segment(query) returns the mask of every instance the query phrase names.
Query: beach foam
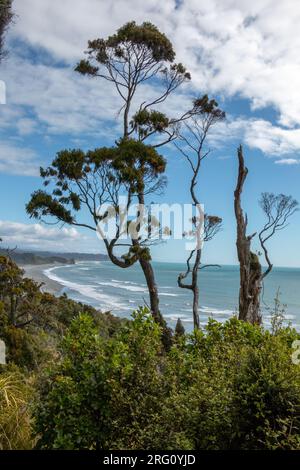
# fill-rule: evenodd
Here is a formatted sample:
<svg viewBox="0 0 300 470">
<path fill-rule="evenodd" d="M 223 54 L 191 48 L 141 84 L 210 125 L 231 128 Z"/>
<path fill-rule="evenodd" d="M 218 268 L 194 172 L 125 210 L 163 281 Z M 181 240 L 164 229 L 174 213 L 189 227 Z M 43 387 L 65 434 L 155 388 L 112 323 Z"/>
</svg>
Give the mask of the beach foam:
<svg viewBox="0 0 300 470">
<path fill-rule="evenodd" d="M 109 295 L 105 294 L 101 291 L 97 290 L 97 286 L 91 285 L 90 284 L 86 285 L 81 284 L 69 281 L 60 277 L 52 272 L 55 270 L 60 269 L 60 267 L 54 267 L 44 271 L 44 274 L 49 278 L 61 284 L 69 289 L 77 292 L 81 294 L 82 296 L 94 299 L 99 301 L 99 308 L 103 310 L 112 310 L 110 311 L 119 310 L 129 310 L 130 308 L 121 302 L 117 301 L 116 299 Z M 64 266 L 65 269 L 68 266 Z"/>
<path fill-rule="evenodd" d="M 117 315 L 129 317 L 131 312 L 138 306 L 148 302 L 148 292 L 140 266 L 136 264 L 127 270 L 120 269 L 108 262 L 85 262 L 72 265 L 56 266 L 44 271 L 45 276 L 65 287 L 70 297 L 80 301 L 88 303 L 103 310 L 111 310 Z M 222 272 L 206 271 L 202 276 L 200 300 L 204 303 L 199 310 L 201 325 L 206 323 L 210 317 L 220 321 L 225 321 L 236 314 L 238 303 L 239 270 L 235 267 L 222 267 Z M 159 287 L 160 304 L 162 313 L 173 327 L 179 316 L 186 325 L 188 332 L 192 327 L 192 293 L 184 289 L 178 289 L 176 283 L 177 273 L 183 267 L 175 264 L 171 269 L 163 263 L 154 263 L 157 283 Z M 270 277 L 271 283 L 269 288 L 266 283 L 265 297 L 266 305 L 271 305 L 268 309 L 264 308 L 263 314 L 264 324 L 268 329 L 271 325 L 271 313 L 273 306 L 274 293 L 280 284 L 285 295 L 282 301 L 290 300 L 291 306 L 286 311 L 284 325 L 290 321 L 295 325 L 299 325 L 300 313 L 300 305 L 295 294 L 297 285 L 300 280 L 300 270 L 288 271 L 290 278 L 287 278 L 286 270 L 282 273 L 275 270 Z"/>
</svg>

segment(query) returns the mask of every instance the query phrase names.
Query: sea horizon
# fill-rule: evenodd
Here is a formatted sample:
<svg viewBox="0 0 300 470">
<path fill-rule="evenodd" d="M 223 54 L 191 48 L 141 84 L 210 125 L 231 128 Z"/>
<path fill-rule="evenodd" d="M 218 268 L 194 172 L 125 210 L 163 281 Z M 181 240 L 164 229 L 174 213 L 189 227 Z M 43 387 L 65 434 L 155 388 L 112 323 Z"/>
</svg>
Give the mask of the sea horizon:
<svg viewBox="0 0 300 470">
<path fill-rule="evenodd" d="M 58 283 L 62 286 L 60 293 L 66 293 L 71 299 L 88 304 L 102 311 L 110 311 L 117 316 L 129 318 L 133 311 L 143 305 L 148 305 L 148 294 L 146 285 L 142 277 L 142 273 L 138 264 L 126 269 L 117 268 L 109 261 L 80 261 L 75 264 L 48 267 L 42 271 L 46 277 Z M 199 280 L 200 296 L 200 317 L 202 325 L 206 324 L 209 318 L 224 322 L 237 313 L 238 307 L 239 273 L 239 265 L 220 265 L 220 267 L 209 267 L 201 272 Z M 192 297 L 190 291 L 177 287 L 177 275 L 185 269 L 185 263 L 153 261 L 160 298 L 160 308 L 169 325 L 174 327 L 179 317 L 188 331 L 192 330 L 193 323 L 192 316 Z M 266 281 L 262 294 L 262 310 L 264 324 L 267 328 L 271 328 L 271 317 L 276 296 L 280 293 L 279 298 L 281 304 L 285 311 L 285 324 L 290 323 L 296 328 L 300 330 L 300 295 L 297 290 L 300 280 L 300 268 L 280 267 L 276 266 Z"/>
</svg>

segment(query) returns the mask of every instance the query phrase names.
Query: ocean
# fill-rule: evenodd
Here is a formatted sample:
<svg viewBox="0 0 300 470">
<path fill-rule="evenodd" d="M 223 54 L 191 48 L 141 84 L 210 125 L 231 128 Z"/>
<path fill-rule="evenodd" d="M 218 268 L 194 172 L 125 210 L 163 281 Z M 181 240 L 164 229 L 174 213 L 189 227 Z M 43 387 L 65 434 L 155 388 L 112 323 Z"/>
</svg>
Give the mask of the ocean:
<svg viewBox="0 0 300 470">
<path fill-rule="evenodd" d="M 126 269 L 122 269 L 115 266 L 109 261 L 93 262 L 88 261 L 51 268 L 44 271 L 46 276 L 60 283 L 63 287 L 62 292 L 66 292 L 70 298 L 89 304 L 103 311 L 109 311 L 121 317 L 130 317 L 132 311 L 148 302 L 147 288 L 140 268 L 138 264 Z M 238 304 L 239 274 L 238 266 L 222 266 L 218 268 L 208 268 L 201 271 L 199 277 L 200 299 L 200 319 L 203 326 L 210 317 L 220 321 L 224 321 L 236 313 Z M 190 291 L 178 288 L 177 283 L 178 273 L 184 271 L 185 265 L 174 263 L 161 263 L 155 262 L 154 266 L 160 297 L 160 309 L 170 326 L 174 327 L 178 318 L 181 319 L 187 331 L 191 331 L 193 325 L 192 320 L 192 297 Z M 271 311 L 274 306 L 274 300 L 278 291 L 280 292 L 280 301 L 285 307 L 285 320 L 300 330 L 300 268 L 275 268 L 266 280 L 262 295 L 262 306 L 264 323 L 266 327 L 270 326 Z"/>
</svg>

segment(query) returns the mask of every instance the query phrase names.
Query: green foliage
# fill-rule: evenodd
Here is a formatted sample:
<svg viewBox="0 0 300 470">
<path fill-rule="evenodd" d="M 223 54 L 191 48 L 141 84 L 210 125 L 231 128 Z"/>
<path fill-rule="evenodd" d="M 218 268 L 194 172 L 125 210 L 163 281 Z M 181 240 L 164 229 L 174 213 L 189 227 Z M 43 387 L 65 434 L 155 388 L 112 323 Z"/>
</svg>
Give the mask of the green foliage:
<svg viewBox="0 0 300 470">
<path fill-rule="evenodd" d="M 13 291 L 16 285 L 20 283 L 23 275 L 23 271 L 7 256 L 0 256 L 0 291 L 2 296 Z"/>
<path fill-rule="evenodd" d="M 175 54 L 171 43 L 165 35 L 158 30 L 158 28 L 149 22 L 145 22 L 138 26 L 133 20 L 132 22 L 127 23 L 118 30 L 117 33 L 105 39 L 97 39 L 88 42 L 88 50 L 89 60 L 82 60 L 77 66 L 75 70 L 85 75 L 89 75 L 94 76 L 98 74 L 100 65 L 105 65 L 110 61 L 115 60 L 127 62 L 132 59 L 133 51 L 138 58 L 142 53 L 147 54 L 148 61 L 160 62 L 161 61 L 174 62 Z M 94 59 L 98 66 L 93 65 L 90 61 Z"/>
<path fill-rule="evenodd" d="M 37 370 L 46 363 L 57 358 L 58 354 L 57 347 L 59 341 L 73 320 L 81 313 L 85 313 L 93 317 L 102 336 L 111 336 L 118 327 L 121 321 L 112 315 L 108 314 L 103 314 L 88 306 L 68 299 L 66 295 L 57 298 L 50 294 L 41 292 L 38 284 L 24 277 L 23 271 L 8 257 L 0 256 L 0 338 L 5 342 L 7 350 L 7 360 L 27 370 Z"/>
<path fill-rule="evenodd" d="M 191 335 L 180 336 L 168 353 L 161 347 L 160 329 L 144 309 L 134 313 L 132 321 L 122 327 L 117 334 L 109 339 L 101 338 L 91 318 L 83 315 L 74 320 L 63 343 L 63 355 L 61 361 L 46 374 L 39 385 L 40 397 L 35 409 L 36 431 L 40 438 L 38 446 L 42 448 L 99 449 L 270 449 L 274 448 L 299 449 L 300 369 L 291 362 L 291 343 L 297 335 L 293 329 L 282 329 L 274 335 L 258 326 L 245 323 L 234 318 L 224 324 L 210 320 L 205 332 L 198 331 Z"/>
<path fill-rule="evenodd" d="M 149 413 L 155 415 L 159 408 L 159 403 L 163 396 L 163 378 L 157 367 L 157 358 L 162 355 L 161 330 L 145 310 L 141 310 L 133 315 L 134 320 L 122 329 L 113 340 L 106 341 L 100 337 L 91 318 L 83 315 L 74 320 L 62 346 L 64 355 L 61 363 L 50 371 L 40 388 L 41 394 L 39 403 L 36 409 L 36 430 L 41 437 L 38 446 L 44 448 L 90 449 L 103 448 L 122 448 L 130 442 L 131 448 L 137 448 L 151 429 L 140 429 L 142 421 L 147 428 Z"/>
<path fill-rule="evenodd" d="M 166 169 L 166 160 L 152 147 L 134 139 L 123 139 L 114 147 L 109 148 L 105 147 L 86 152 L 74 149 L 58 152 L 50 167 L 45 169 L 41 168 L 41 175 L 48 187 L 51 181 L 54 186 L 52 193 L 41 190 L 35 191 L 26 207 L 27 213 L 32 217 L 39 219 L 46 216 L 51 216 L 68 224 L 76 224 L 76 213 L 81 209 L 82 201 L 87 201 L 88 208 L 93 207 L 92 201 L 89 200 L 90 195 L 88 188 L 95 188 L 96 199 L 97 194 L 111 186 L 115 188 L 121 187 L 125 190 L 129 189 L 133 194 L 150 187 Z M 97 217 L 96 210 L 92 216 Z"/>
<path fill-rule="evenodd" d="M 275 315 L 273 329 L 269 331 L 234 318 L 222 324 L 214 320 L 209 321 L 204 331 L 196 331 L 191 335 L 184 334 L 183 326 L 178 323 L 173 343 L 169 348 L 163 347 L 162 330 L 145 308 L 133 313 L 132 321 L 122 321 L 108 314 L 102 314 L 87 306 L 71 301 L 65 296 L 58 298 L 40 292 L 39 287 L 28 282 L 19 268 L 9 259 L 2 258 L 0 265 L 0 287 L 0 336 L 6 343 L 8 365 L 0 369 L 0 447 L 5 448 L 31 448 L 37 439 L 37 448 L 59 449 L 300 449 L 300 368 L 291 362 L 292 344 L 300 336 L 291 327 L 283 328 L 281 319 Z M 16 318 L 27 319 L 17 326 L 11 320 L 11 295 L 17 301 Z M 35 439 L 31 435 L 31 428 L 34 421 Z M 30 417 L 32 404 L 34 417 Z"/>
<path fill-rule="evenodd" d="M 184 327 L 180 318 L 178 318 L 175 329 L 175 336 L 178 338 L 184 336 L 185 332 L 185 331 Z"/>
<path fill-rule="evenodd" d="M 207 96 L 206 94 L 201 97 L 194 100 L 193 105 L 193 110 L 195 115 L 210 116 L 210 119 L 213 119 L 219 121 L 225 119 L 226 114 L 225 113 L 225 112 L 218 108 L 218 103 L 213 99 L 209 99 L 208 94 Z"/>
<path fill-rule="evenodd" d="M 46 192 L 41 190 L 38 190 L 33 193 L 29 202 L 26 206 L 26 211 L 30 216 L 35 218 L 40 219 L 44 216 L 52 216 L 65 223 L 72 224 L 74 221 L 70 211 L 63 206 L 63 200 L 59 201 Z M 69 202 L 67 199 L 65 202 Z"/>
<path fill-rule="evenodd" d="M 170 121 L 167 116 L 163 113 L 154 110 L 150 110 L 143 108 L 136 113 L 133 117 L 131 124 L 132 128 L 137 131 L 140 138 L 141 139 L 154 133 L 160 133 L 169 127 Z"/>
<path fill-rule="evenodd" d="M 23 308 L 28 302 L 29 304 L 39 291 L 39 285 L 31 280 L 23 277 L 24 272 L 9 257 L 4 256 L 0 256 L 0 300 L 7 306 L 8 320 L 11 325 L 17 326 L 27 321 L 28 315 L 28 308 Z"/>
<path fill-rule="evenodd" d="M 46 354 L 46 348 L 43 348 L 41 339 L 38 335 L 34 336 L 30 334 L 27 330 L 17 328 L 11 325 L 9 325 L 1 331 L 1 336 L 5 343 L 6 347 L 6 359 L 9 363 L 12 362 L 21 367 L 31 369 L 37 366 L 39 362 L 44 362 Z M 43 359 L 41 361 L 41 355 Z"/>
<path fill-rule="evenodd" d="M 142 247 L 138 245 L 134 246 L 132 246 L 126 254 L 122 255 L 122 259 L 129 265 L 135 264 L 136 260 L 141 259 L 146 261 L 150 261 L 151 260 L 151 256 L 150 251 L 148 247 Z"/>
<path fill-rule="evenodd" d="M 156 179 L 159 175 L 165 171 L 166 165 L 166 161 L 153 147 L 146 145 L 139 141 L 132 139 L 125 139 L 120 142 L 117 148 L 116 157 L 114 160 L 113 165 L 114 169 L 117 170 L 120 180 L 125 183 L 129 183 L 134 193 L 145 189 L 145 181 Z"/>
<path fill-rule="evenodd" d="M 266 335 L 260 347 L 247 352 L 235 377 L 235 396 L 234 403 L 238 413 L 238 432 L 234 442 L 235 448 L 291 448 L 299 448 L 300 442 L 300 427 L 299 401 L 300 383 L 300 370 L 291 363 L 289 346 L 283 342 L 279 336 Z"/>
<path fill-rule="evenodd" d="M 132 21 L 124 25 L 113 35 L 105 39 L 96 39 L 88 42 L 87 58 L 80 61 L 75 70 L 83 75 L 104 79 L 113 84 L 119 96 L 124 103 L 121 109 L 123 116 L 123 137 L 127 138 L 137 131 L 140 141 L 156 133 L 161 133 L 168 128 L 171 121 L 163 114 L 150 108 L 163 102 L 181 85 L 192 78 L 182 63 L 174 64 L 175 52 L 169 39 L 150 22 L 145 22 L 139 25 Z M 150 79 L 160 81 L 161 91 L 147 103 L 143 101 L 138 107 L 139 110 L 129 122 L 133 99 L 142 84 Z"/>
<path fill-rule="evenodd" d="M 109 37 L 107 41 L 107 46 L 117 48 L 118 57 L 121 54 L 119 49 L 122 44 L 129 42 L 137 46 L 142 48 L 146 46 L 156 61 L 174 61 L 175 55 L 172 45 L 166 36 L 158 30 L 158 28 L 149 22 L 145 22 L 138 26 L 133 20 L 120 28 L 115 35 Z"/>
</svg>

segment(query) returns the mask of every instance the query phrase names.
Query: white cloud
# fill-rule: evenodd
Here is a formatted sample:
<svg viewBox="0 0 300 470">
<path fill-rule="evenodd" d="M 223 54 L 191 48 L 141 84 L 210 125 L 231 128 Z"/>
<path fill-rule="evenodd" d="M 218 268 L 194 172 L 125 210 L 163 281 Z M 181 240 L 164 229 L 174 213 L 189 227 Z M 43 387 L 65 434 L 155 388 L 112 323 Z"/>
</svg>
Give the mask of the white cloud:
<svg viewBox="0 0 300 470">
<path fill-rule="evenodd" d="M 144 2 L 137 0 L 116 0 L 109 2 L 102 0 L 66 0 L 58 0 L 14 0 L 14 7 L 20 20 L 16 22 L 14 32 L 34 46 L 43 47 L 57 58 L 72 63 L 82 56 L 82 52 L 86 47 L 88 39 L 101 35 L 105 36 L 113 33 L 115 29 L 127 21 L 134 19 L 139 22 L 151 20 L 162 26 L 167 18 L 171 20 L 177 3 L 173 0 L 166 0 L 162 3 L 155 0 L 148 0 Z"/>
<path fill-rule="evenodd" d="M 275 161 L 276 164 L 283 165 L 295 165 L 300 164 L 300 161 L 292 158 L 288 158 L 286 159 L 282 159 Z"/>
<path fill-rule="evenodd" d="M 29 176 L 37 176 L 39 172 L 38 156 L 33 150 L 15 145 L 14 143 L 0 143 L 0 172 L 8 174 L 22 175 Z"/>
<path fill-rule="evenodd" d="M 224 144 L 233 141 L 239 141 L 245 143 L 251 148 L 260 150 L 267 155 L 271 157 L 277 157 L 285 155 L 295 154 L 300 148 L 300 128 L 288 129 L 275 125 L 264 119 L 248 118 L 241 117 L 234 119 L 233 115 L 228 117 L 227 121 L 218 125 L 209 137 L 211 144 L 222 148 Z M 297 161 L 295 157 L 293 158 Z"/>
<path fill-rule="evenodd" d="M 204 0 L 184 0 L 179 3 L 175 0 L 149 0 L 145 3 L 138 0 L 116 0 L 109 2 L 102 0 L 67 0 L 63 2 L 56 0 L 15 0 L 15 7 L 19 18 L 14 29 L 14 34 L 21 36 L 32 45 L 43 47 L 57 58 L 72 64 L 81 56 L 88 39 L 113 33 L 115 29 L 126 21 L 134 19 L 138 21 L 151 20 L 166 32 L 172 39 L 178 52 L 178 59 L 185 62 L 192 71 L 195 83 L 202 88 L 214 92 L 222 92 L 226 95 L 240 94 L 250 99 L 254 108 L 272 104 L 279 111 L 282 124 L 291 125 L 300 121 L 300 90 L 298 84 L 300 69 L 300 37 L 298 33 L 300 17 L 300 6 L 298 0 L 287 0 L 283 3 L 275 0 L 217 0 L 208 2 Z"/>
<path fill-rule="evenodd" d="M 72 247 L 76 246 L 76 242 L 81 242 L 84 237 L 74 228 L 69 228 L 65 227 L 59 228 L 52 228 L 46 225 L 36 224 L 27 224 L 10 221 L 0 221 L 0 232 L 3 242 L 11 247 L 15 246 L 20 247 L 34 249 L 65 249 L 68 243 L 72 243 Z"/>
<path fill-rule="evenodd" d="M 204 0 L 163 1 L 117 0 L 110 2 L 102 0 L 42 0 L 14 0 L 17 19 L 10 33 L 12 38 L 21 38 L 39 51 L 39 63 L 31 63 L 19 46 L 12 52 L 3 72 L 7 83 L 8 104 L 4 112 L 4 125 L 14 127 L 20 136 L 38 132 L 44 135 L 68 133 L 77 139 L 92 136 L 107 136 L 114 139 L 114 129 L 118 124 L 117 108 L 119 103 L 109 84 L 79 76 L 73 72 L 73 66 L 82 56 L 88 39 L 111 34 L 126 21 L 134 19 L 139 22 L 149 20 L 158 25 L 172 40 L 177 51 L 177 59 L 186 64 L 192 73 L 194 89 L 226 97 L 239 96 L 249 99 L 253 110 L 271 105 L 278 113 L 278 120 L 275 124 L 263 119 L 239 117 L 217 132 L 224 141 L 235 137 L 243 139 L 250 147 L 259 149 L 267 154 L 276 156 L 292 154 L 300 149 L 300 92 L 298 81 L 300 74 L 300 37 L 298 33 L 300 18 L 300 3 L 296 0 L 281 2 L 273 0 L 216 0 L 208 2 Z M 183 95 L 172 99 L 172 111 L 184 106 Z M 151 91 L 149 86 L 144 88 L 143 93 L 147 94 Z M 30 118 L 26 114 L 26 109 L 30 109 Z"/>
<path fill-rule="evenodd" d="M 250 2 L 245 0 L 222 0 L 211 2 L 191 0 L 184 2 L 178 13 L 178 27 L 182 44 L 184 37 L 193 39 L 190 42 L 191 48 L 188 58 L 195 79 L 199 85 L 214 92 L 223 92 L 225 96 L 240 95 L 251 100 L 253 108 L 271 105 L 277 109 L 280 115 L 280 124 L 291 125 L 300 122 L 300 90 L 298 84 L 298 79 L 300 72 L 300 58 L 298 53 L 300 42 L 298 31 L 300 18 L 300 6 L 298 0 L 288 0 L 282 3 L 275 0 L 254 0 Z M 186 46 L 181 47 L 183 55 Z M 178 34 L 175 28 L 174 37 Z"/>
<path fill-rule="evenodd" d="M 37 128 L 37 123 L 34 119 L 26 118 L 19 118 L 16 124 L 18 131 L 20 135 L 21 136 L 25 136 L 33 133 L 38 131 Z"/>
<path fill-rule="evenodd" d="M 244 123 L 245 131 L 245 142 L 251 147 L 261 149 L 264 153 L 276 156 L 295 152 L 300 149 L 300 128 L 291 129 L 287 129 L 276 126 L 267 121 L 259 119 L 259 120 L 253 119 Z"/>
<path fill-rule="evenodd" d="M 66 133 L 76 134 L 79 132 L 89 134 L 101 131 L 101 123 L 105 134 L 104 126 L 108 130 L 107 119 L 116 118 L 117 102 L 113 95 L 109 93 L 106 86 L 101 86 L 93 80 L 85 79 L 74 72 L 71 67 L 63 68 L 58 68 L 41 64 L 33 64 L 23 59 L 14 56 L 5 64 L 4 75 L 7 85 L 7 107 L 22 107 L 23 111 L 19 121 L 12 115 L 11 124 L 16 126 L 20 132 L 24 134 L 32 132 L 35 128 L 31 119 L 24 120 L 24 108 L 31 110 L 35 115 L 40 124 L 46 126 L 45 132 L 57 134 Z"/>
</svg>

